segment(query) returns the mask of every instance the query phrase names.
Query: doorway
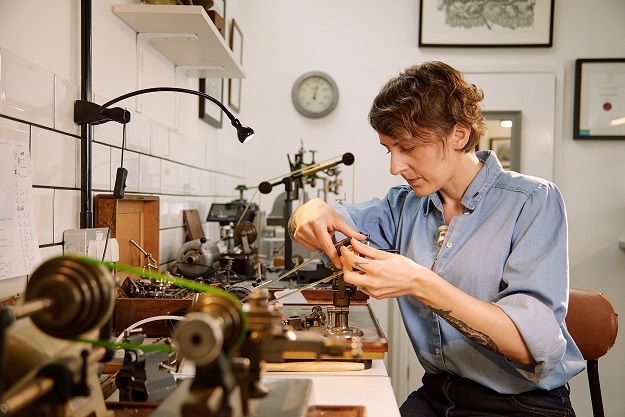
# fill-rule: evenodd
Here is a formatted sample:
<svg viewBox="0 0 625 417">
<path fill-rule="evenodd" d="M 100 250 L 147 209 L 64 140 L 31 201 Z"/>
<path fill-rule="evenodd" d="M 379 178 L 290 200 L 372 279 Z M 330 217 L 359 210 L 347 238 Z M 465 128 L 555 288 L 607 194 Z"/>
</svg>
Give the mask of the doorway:
<svg viewBox="0 0 625 417">
<path fill-rule="evenodd" d="M 487 132 L 481 139 L 477 150 L 482 150 L 489 149 L 495 151 L 504 169 L 521 172 L 521 131 L 522 111 L 484 111 L 483 113 L 487 123 Z"/>
</svg>

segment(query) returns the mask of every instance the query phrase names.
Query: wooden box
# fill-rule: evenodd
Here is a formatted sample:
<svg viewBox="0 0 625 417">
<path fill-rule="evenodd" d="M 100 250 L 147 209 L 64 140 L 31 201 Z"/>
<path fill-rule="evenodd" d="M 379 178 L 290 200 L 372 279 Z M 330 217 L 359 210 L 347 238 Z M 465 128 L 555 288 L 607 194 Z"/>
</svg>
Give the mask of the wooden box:
<svg viewBox="0 0 625 417">
<path fill-rule="evenodd" d="M 189 307 L 193 301 L 189 299 L 172 299 L 150 298 L 125 298 L 121 297 L 116 300 L 114 328 L 116 335 L 121 334 L 125 329 L 139 321 L 150 317 L 171 315 Z M 167 324 L 167 320 L 157 320 L 140 326 L 142 333 L 149 337 L 167 337 L 171 336 L 171 331 Z"/>
<path fill-rule="evenodd" d="M 95 219 L 95 227 L 111 227 L 110 237 L 116 238 L 119 245 L 120 264 L 138 267 L 143 267 L 147 265 L 146 256 L 130 241 L 133 240 L 156 260 L 157 266 L 159 257 L 159 198 L 155 196 L 133 195 L 125 195 L 123 199 L 116 200 L 112 194 L 99 194 L 94 197 Z M 114 208 L 117 201 L 117 209 Z"/>
</svg>

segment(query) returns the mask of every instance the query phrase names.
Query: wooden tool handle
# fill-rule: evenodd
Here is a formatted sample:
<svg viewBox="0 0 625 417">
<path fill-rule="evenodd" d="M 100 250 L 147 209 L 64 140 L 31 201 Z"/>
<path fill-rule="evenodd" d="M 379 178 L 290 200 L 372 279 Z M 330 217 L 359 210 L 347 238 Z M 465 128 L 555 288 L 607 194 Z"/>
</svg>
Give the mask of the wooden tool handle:
<svg viewBox="0 0 625 417">
<path fill-rule="evenodd" d="M 263 370 L 270 372 L 328 372 L 351 371 L 357 371 L 364 370 L 364 364 L 357 362 L 329 361 L 301 361 L 299 362 L 264 363 Z"/>
</svg>

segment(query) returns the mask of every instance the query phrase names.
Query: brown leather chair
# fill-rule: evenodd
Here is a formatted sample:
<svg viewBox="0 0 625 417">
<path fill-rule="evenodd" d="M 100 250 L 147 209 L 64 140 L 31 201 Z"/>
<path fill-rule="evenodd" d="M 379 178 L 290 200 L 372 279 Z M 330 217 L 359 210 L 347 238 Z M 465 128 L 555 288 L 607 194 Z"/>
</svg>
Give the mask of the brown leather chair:
<svg viewBox="0 0 625 417">
<path fill-rule="evenodd" d="M 593 413 L 594 417 L 604 417 L 604 411 L 598 369 L 598 359 L 607 353 L 614 344 L 618 333 L 618 316 L 609 300 L 600 293 L 592 290 L 571 288 L 570 292 L 568 313 L 566 317 L 567 327 L 571 335 L 587 362 L 587 372 L 589 383 Z"/>
</svg>

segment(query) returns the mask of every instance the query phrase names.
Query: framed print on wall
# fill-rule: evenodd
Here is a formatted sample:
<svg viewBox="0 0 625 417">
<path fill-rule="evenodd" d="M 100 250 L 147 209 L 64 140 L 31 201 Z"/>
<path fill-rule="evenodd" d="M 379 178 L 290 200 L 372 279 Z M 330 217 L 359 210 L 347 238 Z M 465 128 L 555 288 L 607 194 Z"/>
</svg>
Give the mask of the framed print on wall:
<svg viewBox="0 0 625 417">
<path fill-rule="evenodd" d="M 592 59 L 577 59 L 575 63 L 574 125 L 573 130 L 573 138 L 578 139 L 625 139 L 625 58 L 594 58 Z"/>
<path fill-rule="evenodd" d="M 223 113 L 220 107 L 206 99 L 200 96 L 199 101 L 199 117 L 209 124 L 217 128 L 222 128 L 222 123 Z M 221 103 L 223 103 L 223 79 L 219 78 L 203 78 L 199 80 L 199 91 L 207 94 L 219 101 Z"/>
<path fill-rule="evenodd" d="M 503 169 L 510 169 L 511 159 L 511 142 L 510 138 L 490 138 L 490 149 L 495 152 L 502 165 Z"/>
<path fill-rule="evenodd" d="M 551 47 L 553 36 L 553 22 L 554 0 L 517 0 L 513 2 L 506 0 L 492 0 L 484 2 L 460 0 L 420 0 L 419 47 Z"/>
<path fill-rule="evenodd" d="M 241 31 L 234 18 L 232 20 L 230 30 L 229 45 L 233 53 L 239 64 L 242 64 L 243 56 L 243 36 Z M 235 79 L 229 79 L 228 104 L 235 112 L 240 112 L 241 98 L 241 92 L 242 78 L 237 78 Z"/>
</svg>

